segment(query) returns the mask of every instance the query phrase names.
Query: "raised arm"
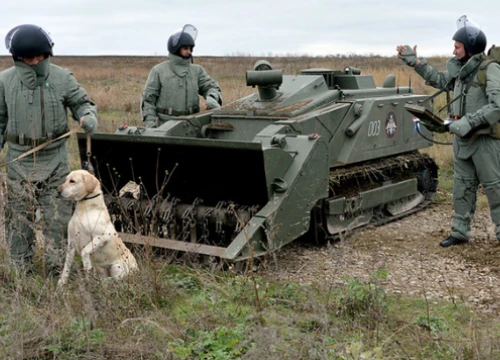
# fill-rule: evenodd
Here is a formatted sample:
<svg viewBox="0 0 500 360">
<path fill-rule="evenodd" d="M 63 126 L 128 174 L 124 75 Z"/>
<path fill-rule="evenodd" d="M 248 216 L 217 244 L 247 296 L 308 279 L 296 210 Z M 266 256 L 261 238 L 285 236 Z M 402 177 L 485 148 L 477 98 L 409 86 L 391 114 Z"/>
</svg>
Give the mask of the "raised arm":
<svg viewBox="0 0 500 360">
<path fill-rule="evenodd" d="M 450 90 L 453 88 L 453 77 L 458 73 L 461 66 L 456 59 L 449 60 L 447 64 L 447 71 L 441 72 L 428 64 L 426 59 L 418 59 L 416 51 L 417 49 L 417 44 L 412 48 L 408 45 L 398 45 L 396 48 L 398 57 L 404 61 L 408 66 L 413 67 L 418 74 L 425 80 L 427 85 L 440 89 L 444 89 L 448 86 Z"/>
</svg>

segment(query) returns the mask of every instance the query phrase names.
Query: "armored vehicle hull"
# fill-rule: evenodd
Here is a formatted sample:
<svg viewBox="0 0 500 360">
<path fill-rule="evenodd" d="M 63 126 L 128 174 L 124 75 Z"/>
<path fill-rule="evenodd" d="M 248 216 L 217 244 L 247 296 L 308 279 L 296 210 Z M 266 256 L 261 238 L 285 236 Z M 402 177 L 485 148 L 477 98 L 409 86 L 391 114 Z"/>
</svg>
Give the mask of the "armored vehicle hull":
<svg viewBox="0 0 500 360">
<path fill-rule="evenodd" d="M 92 164 L 106 194 L 107 203 L 117 228 L 125 241 L 214 256 L 233 261 L 238 261 L 272 252 L 308 232 L 315 238 L 336 237 L 371 222 L 388 221 L 420 209 L 432 200 L 437 187 L 437 167 L 432 159 L 417 150 L 431 146 L 432 133 L 422 130 L 427 140 L 417 133 L 414 120 L 404 109 L 405 104 L 422 102 L 427 96 L 414 94 L 410 87 L 396 87 L 393 75 L 387 77 L 383 87 L 376 87 L 372 76 L 360 75 L 359 70 L 350 68 L 340 71 L 321 69 L 306 70 L 297 75 L 284 75 L 264 62 L 258 62 L 255 71 L 247 71 L 247 85 L 257 87 L 257 92 L 214 111 L 191 116 L 173 118 L 155 128 L 122 127 L 113 134 L 97 133 L 92 138 Z M 88 160 L 86 138 L 79 134 L 79 145 L 82 163 Z"/>
</svg>

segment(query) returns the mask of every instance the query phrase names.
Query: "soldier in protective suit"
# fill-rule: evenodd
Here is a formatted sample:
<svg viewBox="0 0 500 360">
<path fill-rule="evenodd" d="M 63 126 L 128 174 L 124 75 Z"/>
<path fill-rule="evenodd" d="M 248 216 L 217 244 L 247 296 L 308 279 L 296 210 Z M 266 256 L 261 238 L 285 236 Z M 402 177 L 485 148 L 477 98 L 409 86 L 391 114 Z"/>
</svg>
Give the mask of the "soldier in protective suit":
<svg viewBox="0 0 500 360">
<path fill-rule="evenodd" d="M 194 26 L 187 24 L 180 30 L 171 35 L 168 40 L 168 49 L 169 53 L 168 60 L 153 67 L 149 75 L 142 95 L 141 108 L 141 114 L 146 127 L 156 127 L 176 116 L 183 116 L 198 113 L 200 109 L 199 95 L 203 96 L 206 102 L 205 109 L 215 109 L 222 105 L 221 90 L 217 82 L 213 80 L 201 66 L 192 63 L 192 53 L 197 35 L 197 30 Z"/>
<path fill-rule="evenodd" d="M 449 131 L 456 135 L 453 143 L 454 157 L 454 188 L 453 192 L 454 212 L 450 236 L 439 243 L 443 247 L 467 243 L 470 236 L 471 220 L 475 212 L 478 183 L 482 184 L 489 203 L 492 220 L 496 227 L 496 237 L 500 241 L 500 140 L 495 133 L 500 119 L 500 65 L 492 62 L 486 69 L 486 86 L 484 91 L 478 81 L 478 70 L 485 57 L 486 37 L 482 30 L 464 15 L 457 20 L 458 29 L 453 36 L 455 57 L 447 61 L 447 71 L 441 72 L 429 65 L 425 59 L 417 59 L 416 47 L 397 45 L 398 56 L 408 65 L 414 67 L 416 72 L 426 80 L 426 84 L 441 89 L 453 90 L 452 111 L 449 118 L 456 119 L 449 124 Z"/>
<path fill-rule="evenodd" d="M 12 55 L 14 66 L 0 73 L 0 143 L 2 148 L 7 144 L 6 162 L 13 161 L 7 165 L 8 203 L 6 207 L 7 235 L 12 260 L 27 270 L 31 270 L 34 251 L 34 228 L 43 229 L 45 240 L 49 242 L 47 257 L 50 269 L 59 266 L 62 259 L 61 253 L 66 248 L 67 226 L 72 213 L 72 204 L 65 199 L 59 198 L 56 190 L 70 171 L 67 137 L 49 144 L 41 150 L 18 160 L 13 160 L 31 149 L 50 140 L 55 139 L 68 131 L 67 107 L 71 110 L 74 119 L 79 121 L 85 132 L 92 135 L 97 127 L 97 118 L 96 107 L 83 88 L 82 89 L 70 71 L 51 64 L 50 58 L 53 54 L 53 41 L 43 29 L 35 25 L 21 25 L 12 29 L 6 36 L 5 45 Z"/>
</svg>

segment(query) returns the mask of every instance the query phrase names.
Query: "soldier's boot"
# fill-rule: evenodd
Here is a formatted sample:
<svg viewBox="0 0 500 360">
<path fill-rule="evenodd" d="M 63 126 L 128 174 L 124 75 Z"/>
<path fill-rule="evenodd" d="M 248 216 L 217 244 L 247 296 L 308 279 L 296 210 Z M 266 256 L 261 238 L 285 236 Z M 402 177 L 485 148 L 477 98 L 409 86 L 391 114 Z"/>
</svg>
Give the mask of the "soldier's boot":
<svg viewBox="0 0 500 360">
<path fill-rule="evenodd" d="M 464 239 L 459 239 L 454 237 L 450 235 L 449 237 L 440 242 L 440 246 L 445 248 L 448 247 L 456 245 L 466 244 L 469 241 Z"/>
</svg>

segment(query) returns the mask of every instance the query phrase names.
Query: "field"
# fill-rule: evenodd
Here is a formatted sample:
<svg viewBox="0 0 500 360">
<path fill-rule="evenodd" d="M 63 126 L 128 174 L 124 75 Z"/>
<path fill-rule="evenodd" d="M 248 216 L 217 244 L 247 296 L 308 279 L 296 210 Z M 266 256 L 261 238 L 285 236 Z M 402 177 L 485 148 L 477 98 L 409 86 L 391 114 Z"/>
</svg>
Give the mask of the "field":
<svg viewBox="0 0 500 360">
<path fill-rule="evenodd" d="M 449 229 L 453 165 L 451 147 L 436 145 L 427 150 L 440 165 L 440 185 L 435 204 L 429 209 L 396 223 L 355 233 L 342 242 L 316 246 L 299 241 L 264 260 L 257 271 L 248 263 L 248 271 L 238 271 L 232 267 L 223 272 L 195 262 L 167 266 L 162 258 L 149 249 L 136 249 L 141 271 L 123 282 L 86 280 L 80 265 L 65 292 L 55 292 L 56 278 L 46 273 L 43 263 L 38 263 L 33 275 L 20 274 L 10 264 L 5 248 L 0 247 L 0 358 L 11 359 L 491 359 L 500 358 L 500 334 L 498 280 L 500 267 L 484 196 L 480 195 L 478 214 L 474 227 L 479 240 L 461 249 L 443 250 L 436 245 Z M 122 123 L 140 125 L 140 95 L 151 67 L 165 59 L 158 57 L 54 57 L 53 63 L 70 69 L 99 107 L 99 131 L 112 133 Z M 345 57 L 311 58 L 306 57 L 268 58 L 274 69 L 283 69 L 285 74 L 297 74 L 301 69 L 312 68 L 344 69 L 347 65 L 362 68 L 362 74 L 372 74 L 379 87 L 388 73 L 395 74 L 400 87 L 411 83 L 415 93 L 433 93 L 415 73 L 395 58 L 349 56 Z M 196 59 L 221 86 L 225 105 L 256 90 L 245 85 L 245 74 L 259 58 L 245 57 L 205 57 Z M 72 168 L 79 168 L 75 139 L 70 139 Z M 444 70 L 446 58 L 431 58 L 428 62 Z M 0 61 L 0 71 L 12 65 L 11 57 L 2 57 Z M 450 135 L 440 135 L 437 140 L 451 141 Z M 445 103 L 441 96 L 437 106 Z"/>
</svg>

